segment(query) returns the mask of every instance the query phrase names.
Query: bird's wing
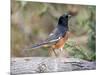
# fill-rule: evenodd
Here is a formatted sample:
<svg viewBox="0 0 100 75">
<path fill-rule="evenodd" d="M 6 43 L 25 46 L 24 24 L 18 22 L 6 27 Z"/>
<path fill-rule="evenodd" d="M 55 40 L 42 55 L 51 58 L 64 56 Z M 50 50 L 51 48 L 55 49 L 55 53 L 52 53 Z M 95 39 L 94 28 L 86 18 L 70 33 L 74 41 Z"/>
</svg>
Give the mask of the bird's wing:
<svg viewBox="0 0 100 75">
<path fill-rule="evenodd" d="M 63 35 L 58 28 L 55 28 L 53 31 L 45 41 L 48 42 L 52 43 L 58 41 L 62 36 Z"/>
</svg>

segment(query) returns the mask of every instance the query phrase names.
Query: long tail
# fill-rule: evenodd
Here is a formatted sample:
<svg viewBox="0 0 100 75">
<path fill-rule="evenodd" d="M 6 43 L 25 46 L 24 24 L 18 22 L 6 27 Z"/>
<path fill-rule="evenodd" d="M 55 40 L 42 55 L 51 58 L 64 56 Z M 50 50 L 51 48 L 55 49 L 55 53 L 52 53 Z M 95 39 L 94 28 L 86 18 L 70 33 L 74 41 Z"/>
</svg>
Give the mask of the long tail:
<svg viewBox="0 0 100 75">
<path fill-rule="evenodd" d="M 39 48 L 44 46 L 45 45 L 50 44 L 48 42 L 45 42 L 41 43 L 32 45 L 28 48 L 23 49 L 25 50 L 30 50 Z"/>
<path fill-rule="evenodd" d="M 50 44 L 48 42 L 44 42 L 44 43 L 35 44 L 31 47 L 32 49 L 39 48 L 47 44 Z"/>
<path fill-rule="evenodd" d="M 32 45 L 28 48 L 24 49 L 25 50 L 30 50 L 42 47 L 45 45 L 46 45 L 50 44 L 48 45 L 52 44 L 58 40 L 59 39 L 54 39 L 56 40 L 52 40 L 50 41 L 44 42 L 37 44 Z"/>
</svg>

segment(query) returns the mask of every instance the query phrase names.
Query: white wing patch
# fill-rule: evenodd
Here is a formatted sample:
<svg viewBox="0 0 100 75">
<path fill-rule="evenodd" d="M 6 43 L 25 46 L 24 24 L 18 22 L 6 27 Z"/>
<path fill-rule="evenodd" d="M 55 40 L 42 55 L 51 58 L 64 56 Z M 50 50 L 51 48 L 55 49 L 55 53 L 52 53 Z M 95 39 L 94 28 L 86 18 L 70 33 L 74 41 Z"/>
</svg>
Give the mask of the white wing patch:
<svg viewBox="0 0 100 75">
<path fill-rule="evenodd" d="M 51 36 L 55 34 L 52 33 L 48 36 Z"/>
<path fill-rule="evenodd" d="M 48 42 L 55 42 L 59 40 L 60 40 L 61 37 L 57 38 L 59 39 L 55 39 Z"/>
</svg>

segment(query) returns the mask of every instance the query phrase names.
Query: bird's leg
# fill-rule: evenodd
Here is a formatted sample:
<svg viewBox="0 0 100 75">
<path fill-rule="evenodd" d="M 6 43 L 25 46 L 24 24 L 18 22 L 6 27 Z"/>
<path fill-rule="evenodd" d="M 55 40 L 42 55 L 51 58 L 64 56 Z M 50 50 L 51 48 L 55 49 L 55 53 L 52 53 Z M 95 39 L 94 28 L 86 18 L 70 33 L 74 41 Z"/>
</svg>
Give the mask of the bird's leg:
<svg viewBox="0 0 100 75">
<path fill-rule="evenodd" d="M 57 57 L 57 53 L 56 53 L 55 49 L 52 49 L 56 57 Z"/>
<path fill-rule="evenodd" d="M 51 47 L 48 51 L 49 56 L 51 56 Z"/>
<path fill-rule="evenodd" d="M 63 50 L 63 48 L 60 48 L 61 53 Z"/>
<path fill-rule="evenodd" d="M 50 56 L 55 57 L 56 56 L 57 58 L 57 54 L 54 48 L 50 48 L 49 53 Z"/>
</svg>

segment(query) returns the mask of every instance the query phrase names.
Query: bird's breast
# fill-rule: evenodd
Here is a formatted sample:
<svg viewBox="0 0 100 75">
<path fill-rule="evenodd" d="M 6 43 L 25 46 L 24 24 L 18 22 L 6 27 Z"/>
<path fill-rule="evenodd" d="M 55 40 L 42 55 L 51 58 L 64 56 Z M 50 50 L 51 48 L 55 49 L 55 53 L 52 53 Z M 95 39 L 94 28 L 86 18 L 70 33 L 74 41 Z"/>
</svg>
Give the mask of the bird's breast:
<svg viewBox="0 0 100 75">
<path fill-rule="evenodd" d="M 57 44 L 56 42 L 52 47 L 53 49 L 57 49 L 65 47 L 64 46 L 64 45 L 68 39 L 68 33 L 66 33 L 63 38 L 62 36 L 61 38 L 58 42 L 57 40 Z"/>
</svg>

